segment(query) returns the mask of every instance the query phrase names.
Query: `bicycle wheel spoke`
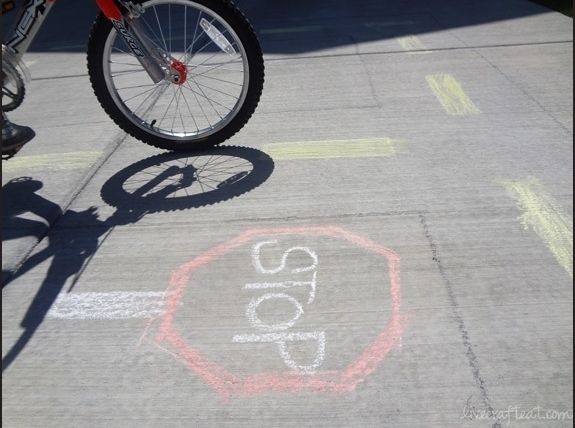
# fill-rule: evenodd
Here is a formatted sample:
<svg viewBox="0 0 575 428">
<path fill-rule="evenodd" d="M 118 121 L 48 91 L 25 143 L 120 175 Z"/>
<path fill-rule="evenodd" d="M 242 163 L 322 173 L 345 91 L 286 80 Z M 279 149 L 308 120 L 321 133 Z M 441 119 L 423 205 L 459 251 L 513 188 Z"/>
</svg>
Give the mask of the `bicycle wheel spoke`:
<svg viewBox="0 0 575 428">
<path fill-rule="evenodd" d="M 137 67 L 141 67 L 141 64 L 137 63 L 139 64 L 125 63 L 126 62 L 112 61 L 110 59 L 109 63 L 111 64 L 124 65 Z"/>
<path fill-rule="evenodd" d="M 127 102 L 130 101 L 132 101 L 131 100 L 143 95 L 149 92 L 154 90 L 156 88 L 150 88 L 150 89 L 143 91 L 123 101 Z"/>
<path fill-rule="evenodd" d="M 179 101 L 179 97 L 178 93 L 175 88 L 172 88 L 174 92 L 174 96 L 176 100 L 176 107 L 175 105 L 176 112 L 178 111 Z M 175 113 L 172 119 L 171 130 L 171 132 L 173 132 L 176 119 L 176 115 Z"/>
<path fill-rule="evenodd" d="M 198 36 L 198 28 L 199 30 L 202 14 L 204 12 L 200 12 L 199 16 L 197 21 L 195 30 L 191 45 L 185 49 L 184 54 L 179 60 L 187 64 L 188 64 L 195 54 L 200 53 L 203 48 L 194 53 L 193 50 L 196 42 L 200 40 L 204 37 L 208 37 L 206 33 L 202 31 Z M 190 58 L 185 59 L 189 53 L 191 54 Z M 215 21 L 215 17 L 210 23 L 211 25 Z"/>
<path fill-rule="evenodd" d="M 144 15 L 143 15 L 139 18 L 141 22 L 143 22 L 149 32 L 152 33 L 153 37 L 155 37 L 156 40 L 160 40 L 160 38 L 157 34 Z M 153 40 L 148 37 L 149 40 L 153 42 Z M 160 46 L 156 44 L 159 48 Z"/>
<path fill-rule="evenodd" d="M 3 87 L 2 93 L 5 95 L 9 96 L 11 98 L 16 98 L 16 93 L 11 91 L 7 88 Z"/>
<path fill-rule="evenodd" d="M 210 42 L 207 43 L 199 50 L 186 61 L 183 61 L 187 64 L 185 65 L 189 65 L 192 60 L 194 56 L 201 52 L 206 48 L 211 45 L 214 41 L 210 39 Z M 205 60 L 201 63 L 199 65 L 205 64 L 208 61 L 214 57 L 221 54 L 220 52 L 217 52 Z"/>
<path fill-rule="evenodd" d="M 117 88 L 118 91 L 123 90 L 133 89 L 146 87 L 155 86 L 157 85 L 153 84 L 146 84 L 144 85 L 131 86 L 127 87 Z"/>
<path fill-rule="evenodd" d="M 165 40 L 163 33 L 162 27 L 159 21 L 159 18 L 157 12 L 156 6 L 153 6 L 154 11 L 156 18 L 159 30 L 161 35 L 162 41 L 164 45 L 165 50 L 167 51 L 167 48 Z"/>
<path fill-rule="evenodd" d="M 174 91 L 176 99 L 176 112 L 179 116 L 180 122 L 181 120 L 182 128 L 184 133 L 186 132 L 184 122 L 181 113 L 180 108 L 179 110 L 181 92 L 181 88 L 176 89 L 174 86 Z M 173 133 L 175 123 L 177 118 L 175 114 L 174 117 L 172 121 L 172 131 Z"/>
<path fill-rule="evenodd" d="M 197 82 L 198 81 L 195 81 L 193 82 L 197 84 L 195 85 L 201 86 L 207 89 L 209 89 L 218 93 L 235 99 L 236 100 L 239 98 L 235 95 L 229 94 L 228 93 L 211 87 Z"/>
<path fill-rule="evenodd" d="M 196 131 L 199 132 L 200 130 L 194 116 L 192 112 L 189 104 L 186 97 L 182 93 L 182 96 L 186 105 L 191 118 L 192 118 L 195 128 L 196 126 Z M 182 90 L 181 87 L 180 90 Z"/>
<path fill-rule="evenodd" d="M 206 96 L 202 89 L 198 85 L 198 87 L 202 93 L 197 93 L 199 92 L 194 91 L 192 87 L 188 85 L 186 88 L 192 92 L 196 95 L 201 97 L 208 101 L 209 104 L 215 109 L 212 103 L 212 102 L 230 111 L 231 111 L 231 109 L 224 105 Z M 216 112 L 219 116 L 219 114 L 216 109 Z M 221 120 L 222 119 L 224 118 L 220 116 Z"/>
<path fill-rule="evenodd" d="M 140 104 L 135 110 L 134 108 L 134 113 L 138 113 L 142 107 L 145 103 L 147 101 L 153 96 L 156 94 L 157 95 L 156 100 L 155 99 L 143 114 L 142 112 L 142 116 L 144 116 L 149 112 L 153 105 L 162 94 L 158 93 L 161 91 L 166 89 L 168 85 L 161 85 L 163 84 L 156 86 L 152 91 Z"/>
<path fill-rule="evenodd" d="M 192 92 L 196 101 L 200 108 L 210 127 L 211 128 L 213 128 L 208 116 L 206 114 L 201 103 L 200 103 L 198 98 L 195 92 L 193 90 Z"/>
<path fill-rule="evenodd" d="M 192 38 L 192 43 L 189 49 L 192 54 L 193 52 L 193 48 L 196 41 L 196 37 L 200 22 L 202 15 L 203 11 L 200 11 L 196 24 L 194 31 L 194 34 Z M 188 50 L 186 42 L 184 45 L 184 55 L 178 60 L 182 61 L 182 57 L 183 59 L 187 54 Z"/>
<path fill-rule="evenodd" d="M 203 52 L 202 51 L 212 44 L 214 44 L 214 41 L 211 37 L 209 42 L 208 42 L 197 51 L 191 57 L 186 60 L 183 61 L 185 62 L 187 66 L 196 54 Z M 227 28 L 223 30 L 225 31 L 221 32 L 222 36 L 227 32 L 229 32 Z M 207 36 L 205 32 L 197 38 L 199 39 L 198 40 L 202 38 L 200 37 Z M 208 58 L 208 60 L 219 54 L 221 53 L 219 52 L 215 52 L 217 53 L 211 56 L 213 57 Z M 209 24 L 212 25 L 215 20 L 214 18 Z"/>
<path fill-rule="evenodd" d="M 171 45 L 172 37 L 172 33 L 171 14 L 171 4 L 168 4 L 168 33 L 169 37 L 168 40 L 169 46 L 168 52 L 172 52 L 172 43 Z"/>
<path fill-rule="evenodd" d="M 171 98 L 170 102 L 167 107 L 165 112 L 158 124 L 158 127 L 161 127 L 161 125 L 163 122 L 170 108 L 173 103 L 175 96 L 174 94 L 174 97 Z"/>
<path fill-rule="evenodd" d="M 138 73 L 145 72 L 144 68 L 140 70 L 131 70 L 119 71 L 114 74 L 113 73 L 113 77 L 121 76 L 125 76 L 125 75 Z"/>
<path fill-rule="evenodd" d="M 231 63 L 237 61 L 236 59 L 228 61 L 215 66 L 211 65 L 198 64 L 193 66 L 194 68 L 201 67 L 210 67 L 210 69 L 198 74 L 199 75 L 205 74 L 206 73 L 217 69 L 221 71 L 225 71 L 242 73 L 245 71 L 241 70 L 233 70 L 235 69 L 224 68 L 223 66 Z"/>
<path fill-rule="evenodd" d="M 214 100 L 210 99 L 205 93 L 200 86 L 196 85 L 201 92 L 201 96 L 206 99 L 212 108 L 220 118 L 220 119 L 224 119 L 223 118 L 214 106 L 214 103 L 224 107 L 224 108 L 228 108 L 219 103 Z"/>
<path fill-rule="evenodd" d="M 184 42 L 183 47 L 184 45 L 184 51 L 187 44 L 187 9 L 188 8 L 184 7 Z"/>
<path fill-rule="evenodd" d="M 243 85 L 238 83 L 229 81 L 211 76 L 202 75 L 194 76 L 195 77 L 201 77 L 209 79 L 218 81 L 224 83 L 231 84 L 237 86 L 243 86 Z"/>
</svg>

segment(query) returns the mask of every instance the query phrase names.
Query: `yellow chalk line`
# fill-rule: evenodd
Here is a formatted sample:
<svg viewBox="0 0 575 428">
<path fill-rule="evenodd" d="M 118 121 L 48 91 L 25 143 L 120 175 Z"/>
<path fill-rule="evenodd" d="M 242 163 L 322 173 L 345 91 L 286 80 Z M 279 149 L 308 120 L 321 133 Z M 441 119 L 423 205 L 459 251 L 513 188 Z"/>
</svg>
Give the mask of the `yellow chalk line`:
<svg viewBox="0 0 575 428">
<path fill-rule="evenodd" d="M 102 152 L 92 151 L 78 152 L 48 154 L 27 156 L 21 156 L 17 155 L 8 161 L 4 162 L 2 168 L 6 173 L 23 169 L 60 170 L 70 170 L 83 168 L 89 166 L 99 158 Z"/>
<path fill-rule="evenodd" d="M 562 213 L 558 204 L 553 198 L 544 191 L 540 183 L 534 179 L 525 181 L 509 181 L 502 183 L 518 202 L 523 214 L 520 218 L 525 228 L 532 228 L 539 237 L 544 241 L 559 263 L 573 279 L 573 218 Z"/>
<path fill-rule="evenodd" d="M 474 104 L 464 91 L 460 83 L 450 74 L 427 75 L 426 78 L 427 82 L 447 113 L 451 115 L 474 115 L 482 113 Z"/>
<path fill-rule="evenodd" d="M 386 157 L 395 155 L 399 147 L 404 142 L 388 138 L 375 138 L 371 139 L 345 140 L 334 140 L 278 143 L 270 144 L 264 146 L 264 151 L 268 154 L 275 160 L 294 160 L 315 159 L 338 158 L 381 157 Z"/>
<path fill-rule="evenodd" d="M 407 51 L 411 54 L 427 54 L 432 53 L 428 49 L 418 37 L 411 35 L 413 36 L 408 36 L 396 38 L 396 40 L 403 50 Z"/>
</svg>

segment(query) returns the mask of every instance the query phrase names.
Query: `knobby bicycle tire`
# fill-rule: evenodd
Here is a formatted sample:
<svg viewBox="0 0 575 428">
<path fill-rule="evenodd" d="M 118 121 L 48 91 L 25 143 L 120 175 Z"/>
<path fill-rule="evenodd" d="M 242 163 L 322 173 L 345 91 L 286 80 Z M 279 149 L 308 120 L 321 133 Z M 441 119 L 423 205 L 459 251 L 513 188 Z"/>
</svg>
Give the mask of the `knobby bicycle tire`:
<svg viewBox="0 0 575 428">
<path fill-rule="evenodd" d="M 207 135 L 193 135 L 180 138 L 160 135 L 154 130 L 154 122 L 150 125 L 141 123 L 128 113 L 122 104 L 115 99 L 106 76 L 105 63 L 105 46 L 111 32 L 115 31 L 110 21 L 101 13 L 94 22 L 89 41 L 87 58 L 89 75 L 94 92 L 104 110 L 119 127 L 135 138 L 154 147 L 174 151 L 194 151 L 211 147 L 226 141 L 243 128 L 253 114 L 259 102 L 263 88 L 264 78 L 264 66 L 263 55 L 255 31 L 242 13 L 231 1 L 224 0 L 139 0 L 135 2 L 142 5 L 165 5 L 177 1 L 180 6 L 183 2 L 191 8 L 198 7 L 210 10 L 232 28 L 241 43 L 247 62 L 247 89 L 241 102 L 237 101 L 235 115 L 222 128 Z"/>
</svg>

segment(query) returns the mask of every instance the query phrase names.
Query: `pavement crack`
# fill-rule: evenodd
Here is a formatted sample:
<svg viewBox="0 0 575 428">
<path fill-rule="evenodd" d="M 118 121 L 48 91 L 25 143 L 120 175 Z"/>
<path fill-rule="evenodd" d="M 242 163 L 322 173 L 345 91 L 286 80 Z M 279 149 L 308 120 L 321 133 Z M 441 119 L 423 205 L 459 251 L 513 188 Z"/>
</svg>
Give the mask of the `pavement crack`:
<svg viewBox="0 0 575 428">
<path fill-rule="evenodd" d="M 539 101 L 531 94 L 520 84 L 513 79 L 499 67 L 491 61 L 484 55 L 478 50 L 475 52 L 494 69 L 506 79 L 512 86 L 516 88 L 520 91 L 528 98 L 538 106 L 540 110 L 546 114 L 568 134 L 573 136 L 573 131 L 558 120 L 555 117 L 550 111 L 546 109 L 544 105 Z"/>
<path fill-rule="evenodd" d="M 450 305 L 453 311 L 453 315 L 462 339 L 467 359 L 473 375 L 474 380 L 479 389 L 483 404 L 491 416 L 496 414 L 490 400 L 485 382 L 482 376 L 478 359 L 472 345 L 470 335 L 462 315 L 460 306 L 454 289 L 439 255 L 438 247 L 431 233 L 425 215 L 419 214 L 420 219 L 424 232 L 424 234 L 428 241 L 430 246 L 433 260 L 436 264 L 439 272 L 446 288 Z M 501 428 L 501 422 L 497 419 L 494 423 L 493 428 Z"/>
</svg>

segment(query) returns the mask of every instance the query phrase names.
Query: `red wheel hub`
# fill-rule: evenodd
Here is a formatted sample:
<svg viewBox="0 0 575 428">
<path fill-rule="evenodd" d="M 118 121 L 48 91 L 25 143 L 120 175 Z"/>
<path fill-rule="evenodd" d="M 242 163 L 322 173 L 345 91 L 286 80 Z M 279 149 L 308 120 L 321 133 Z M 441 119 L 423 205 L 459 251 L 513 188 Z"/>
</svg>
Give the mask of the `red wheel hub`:
<svg viewBox="0 0 575 428">
<path fill-rule="evenodd" d="M 171 65 L 172 70 L 177 74 L 177 78 L 176 76 L 174 76 L 173 83 L 180 85 L 184 84 L 187 80 L 187 69 L 186 65 L 182 62 L 180 61 L 174 60 Z"/>
</svg>

